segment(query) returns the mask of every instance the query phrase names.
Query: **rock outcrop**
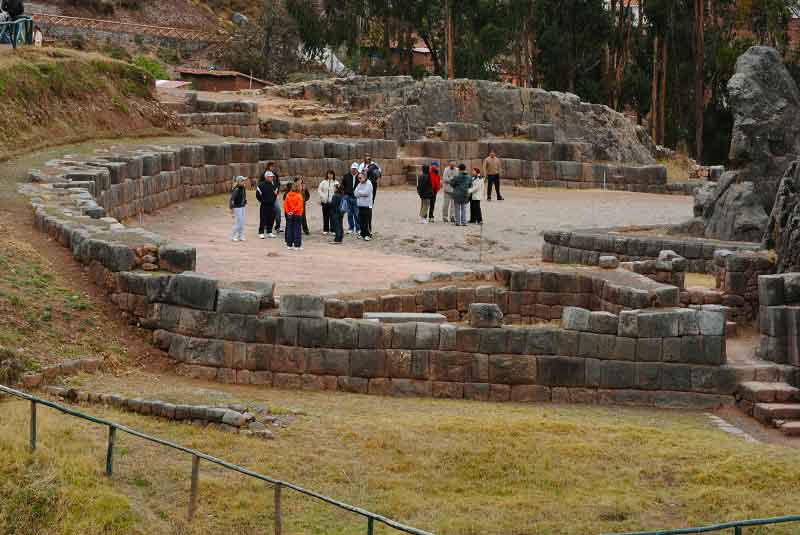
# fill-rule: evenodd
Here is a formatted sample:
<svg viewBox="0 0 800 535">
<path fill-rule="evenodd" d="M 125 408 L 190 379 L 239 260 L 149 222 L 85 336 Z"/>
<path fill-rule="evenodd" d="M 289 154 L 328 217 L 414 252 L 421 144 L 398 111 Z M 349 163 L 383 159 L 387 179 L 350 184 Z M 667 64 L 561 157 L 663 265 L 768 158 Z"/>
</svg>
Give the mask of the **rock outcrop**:
<svg viewBox="0 0 800 535">
<path fill-rule="evenodd" d="M 700 211 L 705 221 L 705 235 L 710 238 L 739 241 L 759 241 L 767 228 L 770 210 L 775 202 L 777 187 L 785 170 L 800 154 L 800 124 L 796 122 L 800 109 L 800 91 L 782 62 L 780 54 L 773 48 L 757 46 L 749 49 L 737 60 L 735 73 L 728 83 L 729 98 L 734 120 L 729 157 L 734 170 L 724 174 L 712 192 L 707 187 L 698 192 L 695 205 L 696 216 Z"/>
<path fill-rule="evenodd" d="M 776 265 L 778 273 L 795 272 L 800 271 L 800 161 L 794 161 L 786 172 L 780 184 L 763 242 L 765 248 L 777 250 L 777 259 Z"/>
<path fill-rule="evenodd" d="M 429 77 L 417 82 L 412 77 L 354 77 L 346 79 L 321 80 L 287 85 L 265 90 L 286 98 L 316 99 L 357 112 L 373 121 L 383 129 L 386 138 L 403 141 L 417 139 L 425 135 L 426 128 L 438 123 L 455 122 L 478 124 L 487 134 L 499 136 L 510 135 L 529 124 L 553 124 L 556 142 L 584 142 L 592 145 L 596 160 L 650 164 L 655 162 L 649 149 L 639 136 L 648 137 L 644 131 L 637 132 L 636 127 L 623 115 L 603 105 L 584 102 L 574 94 L 547 91 L 533 88 L 520 88 L 496 82 L 463 79 L 445 80 L 439 77 Z"/>
</svg>

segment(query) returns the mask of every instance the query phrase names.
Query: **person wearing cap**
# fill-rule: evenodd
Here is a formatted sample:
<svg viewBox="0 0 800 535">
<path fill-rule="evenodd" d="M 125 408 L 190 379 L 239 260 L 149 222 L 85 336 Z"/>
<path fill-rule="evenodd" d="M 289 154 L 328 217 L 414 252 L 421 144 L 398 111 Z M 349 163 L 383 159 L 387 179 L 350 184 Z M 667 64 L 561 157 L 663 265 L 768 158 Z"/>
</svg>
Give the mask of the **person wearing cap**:
<svg viewBox="0 0 800 535">
<path fill-rule="evenodd" d="M 472 184 L 469 189 L 470 199 L 470 214 L 469 223 L 483 225 L 482 214 L 480 203 L 484 193 L 484 181 L 479 168 L 473 168 L 472 180 Z"/>
<path fill-rule="evenodd" d="M 371 155 L 367 154 L 361 164 L 359 164 L 358 171 L 360 173 L 364 173 L 367 178 L 373 186 L 373 204 L 378 188 L 378 182 L 382 174 L 382 169 L 377 163 L 372 160 Z"/>
<path fill-rule="evenodd" d="M 360 232 L 361 238 L 366 241 L 371 241 L 371 226 L 370 221 L 372 216 L 373 204 L 373 198 L 372 183 L 369 181 L 364 173 L 358 173 L 358 184 L 355 190 L 359 212 Z"/>
<path fill-rule="evenodd" d="M 327 235 L 335 232 L 333 205 L 332 203 L 337 183 L 334 170 L 328 170 L 326 174 L 325 179 L 321 181 L 318 187 L 318 193 L 322 209 L 323 227 L 323 235 Z"/>
<path fill-rule="evenodd" d="M 235 242 L 240 241 L 245 241 L 244 233 L 245 213 L 245 207 L 247 203 L 246 194 L 246 190 L 244 186 L 245 177 L 237 175 L 234 179 L 234 186 L 230 196 L 229 205 L 232 217 L 234 218 L 234 228 L 230 239 Z"/>
<path fill-rule="evenodd" d="M 276 197 L 274 185 L 275 176 L 272 172 L 267 171 L 259 182 L 256 191 L 256 197 L 260 204 L 259 217 L 259 238 L 264 239 L 267 237 L 272 238 L 277 237 L 272 231 L 274 225 L 275 213 L 275 205 Z"/>
<path fill-rule="evenodd" d="M 348 225 L 348 234 L 360 233 L 360 228 L 358 210 L 355 194 L 355 190 L 358 185 L 358 168 L 359 166 L 357 162 L 352 162 L 349 173 L 343 175 L 341 183 L 342 187 L 342 193 L 345 199 L 347 205 Z"/>
<path fill-rule="evenodd" d="M 275 200 L 273 212 L 275 225 L 274 232 L 275 234 L 282 232 L 281 228 L 281 213 L 282 209 L 280 196 L 281 184 L 279 175 L 275 167 L 275 163 L 271 161 L 267 163 L 266 173 L 271 172 L 274 176 L 273 184 L 274 190 Z"/>
</svg>

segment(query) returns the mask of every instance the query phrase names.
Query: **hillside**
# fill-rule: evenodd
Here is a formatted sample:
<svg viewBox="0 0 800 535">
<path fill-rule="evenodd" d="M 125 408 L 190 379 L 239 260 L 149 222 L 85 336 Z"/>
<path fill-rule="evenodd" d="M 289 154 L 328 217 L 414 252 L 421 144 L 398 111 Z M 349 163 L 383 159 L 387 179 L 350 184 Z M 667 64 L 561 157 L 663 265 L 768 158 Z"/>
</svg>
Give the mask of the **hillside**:
<svg viewBox="0 0 800 535">
<path fill-rule="evenodd" d="M 91 138 L 150 133 L 159 130 L 174 130 L 179 128 L 174 116 L 163 109 L 153 96 L 153 80 L 146 72 L 133 65 L 99 55 L 59 49 L 41 49 L 27 48 L 13 53 L 0 52 L 0 161 L 22 151 L 30 151 L 57 143 L 62 144 Z"/>
</svg>

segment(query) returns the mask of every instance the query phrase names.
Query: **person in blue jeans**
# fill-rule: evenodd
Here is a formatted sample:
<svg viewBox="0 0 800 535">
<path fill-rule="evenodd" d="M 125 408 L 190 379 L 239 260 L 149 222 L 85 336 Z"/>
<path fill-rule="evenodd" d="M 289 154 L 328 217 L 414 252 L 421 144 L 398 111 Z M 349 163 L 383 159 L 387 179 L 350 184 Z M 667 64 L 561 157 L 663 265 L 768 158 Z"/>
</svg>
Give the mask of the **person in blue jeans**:
<svg viewBox="0 0 800 535">
<path fill-rule="evenodd" d="M 350 172 L 344 175 L 341 182 L 342 190 L 342 194 L 344 197 L 347 205 L 348 223 L 348 234 L 358 234 L 360 230 L 359 214 L 355 194 L 355 190 L 358 185 L 358 164 L 354 161 L 351 167 Z"/>
</svg>

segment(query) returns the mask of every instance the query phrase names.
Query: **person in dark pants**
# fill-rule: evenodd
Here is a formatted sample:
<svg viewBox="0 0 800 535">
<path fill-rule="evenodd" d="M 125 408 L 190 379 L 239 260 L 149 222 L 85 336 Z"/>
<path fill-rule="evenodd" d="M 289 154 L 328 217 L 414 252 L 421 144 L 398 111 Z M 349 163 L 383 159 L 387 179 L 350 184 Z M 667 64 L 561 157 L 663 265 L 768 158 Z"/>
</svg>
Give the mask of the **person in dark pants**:
<svg viewBox="0 0 800 535">
<path fill-rule="evenodd" d="M 343 217 L 346 210 L 342 211 L 342 205 L 345 201 L 341 185 L 337 183 L 334 187 L 334 193 L 331 199 L 330 210 L 332 229 L 334 236 L 333 244 L 341 244 L 343 240 L 343 236 L 344 232 L 343 227 Z"/>
<path fill-rule="evenodd" d="M 318 189 L 318 193 L 322 209 L 323 225 L 323 236 L 334 232 L 333 217 L 333 210 L 334 206 L 332 200 L 337 185 L 334 171 L 329 170 L 324 180 L 320 182 Z"/>
<path fill-rule="evenodd" d="M 430 200 L 428 219 L 430 223 L 434 223 L 434 216 L 436 200 L 437 196 L 442 184 L 438 161 L 432 163 L 430 169 L 431 185 L 433 194 Z"/>
<path fill-rule="evenodd" d="M 289 250 L 303 250 L 302 241 L 301 226 L 304 213 L 305 202 L 301 192 L 301 186 L 296 180 L 293 184 L 284 201 L 284 212 L 287 220 L 286 229 L 286 245 Z"/>
<path fill-rule="evenodd" d="M 305 208 L 305 204 L 310 198 L 310 194 L 307 189 L 303 180 L 298 177 L 293 180 L 292 186 L 289 187 L 283 196 L 284 202 L 290 192 L 294 191 L 294 185 L 298 185 L 298 191 L 303 198 L 304 205 L 304 209 L 302 213 L 301 222 L 302 231 L 305 235 L 309 235 L 309 231 L 307 222 L 307 218 Z"/>
<path fill-rule="evenodd" d="M 492 186 L 494 183 L 498 201 L 504 200 L 500 192 L 500 177 L 502 170 L 502 164 L 501 159 L 497 158 L 495 150 L 491 149 L 489 156 L 483 161 L 483 174 L 486 176 L 488 184 L 487 197 L 488 202 L 492 200 Z"/>
<path fill-rule="evenodd" d="M 480 202 L 484 192 L 484 181 L 479 169 L 475 168 L 473 170 L 472 184 L 469 190 L 469 193 L 471 197 L 470 204 L 470 214 L 469 223 L 478 224 L 483 224 Z"/>
<path fill-rule="evenodd" d="M 358 163 L 354 162 L 351 166 L 350 172 L 344 175 L 341 180 L 342 192 L 348 207 L 347 213 L 348 219 L 348 234 L 357 234 L 360 230 L 358 214 L 358 209 L 354 191 L 358 184 Z"/>
<path fill-rule="evenodd" d="M 277 236 L 272 232 L 275 218 L 275 203 L 276 197 L 273 182 L 275 178 L 271 172 L 266 172 L 256 189 L 256 197 L 260 204 L 259 238 L 263 239 L 267 237 L 274 238 Z"/>
<path fill-rule="evenodd" d="M 372 199 L 373 195 L 372 183 L 368 181 L 366 177 L 363 173 L 359 173 L 358 178 L 359 183 L 355 190 L 355 196 L 357 200 L 361 230 L 361 237 L 366 241 L 371 241 L 371 224 L 373 205 Z"/>
<path fill-rule="evenodd" d="M 273 174 L 274 178 L 273 182 L 273 186 L 275 190 L 275 203 L 273 213 L 274 211 L 275 226 L 274 233 L 281 233 L 281 218 L 282 208 L 280 198 L 280 193 L 281 185 L 280 178 L 275 168 L 275 163 L 271 161 L 267 163 L 265 175 L 268 172 Z"/>
</svg>

